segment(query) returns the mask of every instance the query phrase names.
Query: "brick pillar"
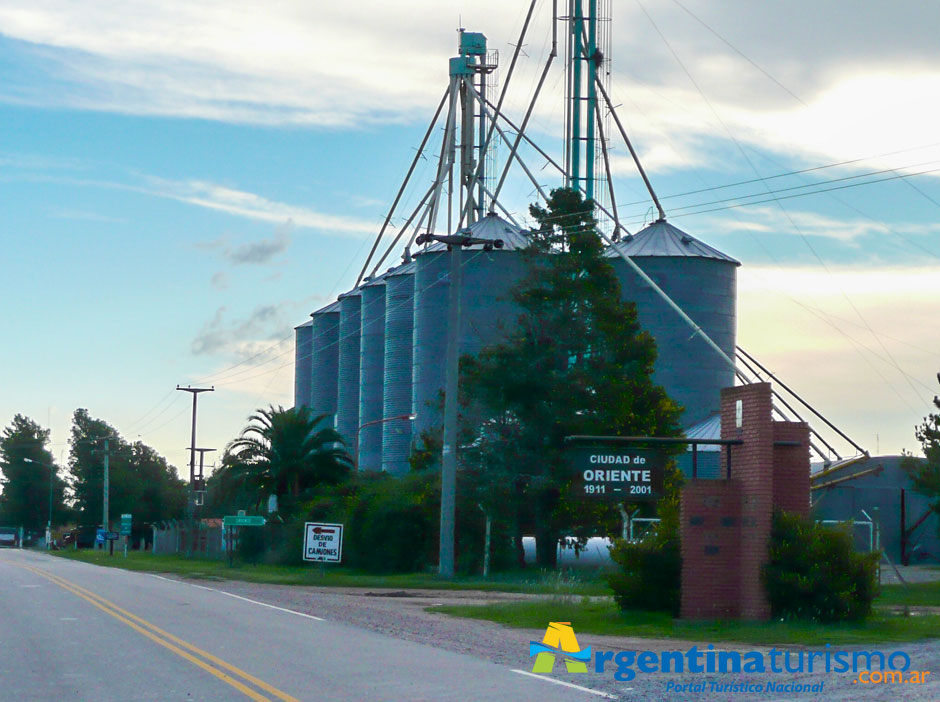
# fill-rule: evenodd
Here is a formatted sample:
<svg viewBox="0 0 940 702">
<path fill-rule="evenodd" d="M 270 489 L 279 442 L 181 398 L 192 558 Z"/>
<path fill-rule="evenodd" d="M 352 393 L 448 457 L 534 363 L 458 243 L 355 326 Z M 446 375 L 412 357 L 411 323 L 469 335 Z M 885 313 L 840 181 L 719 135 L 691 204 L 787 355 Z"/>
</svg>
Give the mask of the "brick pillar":
<svg viewBox="0 0 940 702">
<path fill-rule="evenodd" d="M 761 581 L 761 566 L 766 562 L 772 519 L 773 499 L 774 425 L 772 417 L 772 396 L 770 383 L 759 383 L 743 386 L 726 388 L 721 391 L 721 434 L 723 439 L 741 439 L 744 445 L 730 447 L 732 464 L 731 480 L 739 485 L 741 496 L 741 533 L 739 570 L 740 614 L 742 618 L 763 620 L 770 617 L 770 608 Z"/>
<path fill-rule="evenodd" d="M 792 422 L 774 421 L 774 430 L 773 503 L 775 508 L 809 517 L 810 507 L 810 467 L 809 426 L 804 422 Z"/>
</svg>

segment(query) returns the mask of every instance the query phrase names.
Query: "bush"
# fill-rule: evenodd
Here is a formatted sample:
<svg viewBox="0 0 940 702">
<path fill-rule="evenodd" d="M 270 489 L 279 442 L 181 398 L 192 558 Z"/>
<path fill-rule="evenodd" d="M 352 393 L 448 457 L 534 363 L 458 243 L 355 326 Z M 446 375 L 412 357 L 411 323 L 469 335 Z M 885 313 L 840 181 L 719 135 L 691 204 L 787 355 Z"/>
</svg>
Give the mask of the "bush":
<svg viewBox="0 0 940 702">
<path fill-rule="evenodd" d="M 348 531 L 350 565 L 370 572 L 381 573 L 421 571 L 427 567 L 436 548 L 438 509 L 435 502 L 440 497 L 433 488 L 437 483 L 433 476 L 413 474 L 405 477 L 380 476 L 363 483 L 350 512 Z"/>
<path fill-rule="evenodd" d="M 632 543 L 617 539 L 611 549 L 611 558 L 619 567 L 618 571 L 608 575 L 608 582 L 614 593 L 615 601 L 622 610 L 662 611 L 675 615 L 679 614 L 681 562 L 678 540 L 665 542 L 653 537 L 638 543 Z"/>
<path fill-rule="evenodd" d="M 773 519 L 770 548 L 770 559 L 763 571 L 763 580 L 774 617 L 808 619 L 824 622 L 862 619 L 871 613 L 873 600 L 877 593 L 877 576 L 878 554 L 855 553 L 852 536 L 847 529 L 826 527 L 798 515 L 776 512 Z"/>
<path fill-rule="evenodd" d="M 608 575 L 608 583 L 613 590 L 615 600 L 622 610 L 635 610 L 667 612 L 678 617 L 681 604 L 681 562 L 679 528 L 679 492 L 682 482 L 682 475 L 673 465 L 666 475 L 664 496 L 657 505 L 657 513 L 660 519 L 656 532 L 637 543 L 631 543 L 621 539 L 615 540 L 610 552 L 612 560 L 619 566 L 618 571 Z"/>
</svg>

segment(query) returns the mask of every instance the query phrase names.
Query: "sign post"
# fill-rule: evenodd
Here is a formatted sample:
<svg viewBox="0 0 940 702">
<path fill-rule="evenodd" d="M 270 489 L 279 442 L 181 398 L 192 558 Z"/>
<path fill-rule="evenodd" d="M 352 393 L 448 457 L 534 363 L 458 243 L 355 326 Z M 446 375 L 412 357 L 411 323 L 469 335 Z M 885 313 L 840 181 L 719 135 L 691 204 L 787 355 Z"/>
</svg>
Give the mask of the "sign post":
<svg viewBox="0 0 940 702">
<path fill-rule="evenodd" d="M 308 522 L 305 526 L 305 533 L 303 551 L 303 557 L 305 561 L 310 561 L 326 563 L 340 563 L 342 556 L 342 546 L 343 524 L 312 523 Z"/>
<path fill-rule="evenodd" d="M 229 566 L 233 568 L 234 546 L 232 542 L 235 529 L 239 527 L 257 527 L 266 525 L 266 518 L 258 515 L 245 515 L 243 510 L 237 515 L 223 516 L 223 527 L 226 533 L 226 544 L 229 555 Z"/>
<path fill-rule="evenodd" d="M 128 542 L 132 533 L 132 514 L 121 514 L 120 533 L 123 537 L 124 547 L 124 557 L 127 558 L 128 548 Z"/>
</svg>

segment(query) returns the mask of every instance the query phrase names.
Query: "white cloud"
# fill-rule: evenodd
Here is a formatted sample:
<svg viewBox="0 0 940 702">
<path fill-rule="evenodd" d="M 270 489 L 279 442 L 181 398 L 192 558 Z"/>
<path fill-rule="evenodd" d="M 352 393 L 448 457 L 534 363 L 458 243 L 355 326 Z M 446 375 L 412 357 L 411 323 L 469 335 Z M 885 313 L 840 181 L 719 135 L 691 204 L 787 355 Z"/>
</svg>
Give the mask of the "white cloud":
<svg viewBox="0 0 940 702">
<path fill-rule="evenodd" d="M 936 341 L 936 319 L 940 318 L 940 266 L 916 268 L 862 267 L 833 269 L 830 273 L 815 268 L 766 268 L 744 265 L 739 271 L 739 343 L 860 443 L 874 452 L 877 433 L 882 451 L 899 452 L 901 448 L 916 449 L 912 428 L 927 411 L 930 398 L 939 391 L 934 381 L 940 354 Z"/>
</svg>

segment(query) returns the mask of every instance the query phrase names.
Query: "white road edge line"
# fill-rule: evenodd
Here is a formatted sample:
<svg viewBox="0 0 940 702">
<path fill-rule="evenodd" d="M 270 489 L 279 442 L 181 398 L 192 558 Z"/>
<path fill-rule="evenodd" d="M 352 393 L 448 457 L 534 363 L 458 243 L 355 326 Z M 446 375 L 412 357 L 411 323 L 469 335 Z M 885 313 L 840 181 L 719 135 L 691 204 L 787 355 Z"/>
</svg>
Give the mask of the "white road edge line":
<svg viewBox="0 0 940 702">
<path fill-rule="evenodd" d="M 224 591 L 204 586 L 186 582 L 153 574 L 146 574 L 152 577 L 171 582 L 188 585 L 188 586 L 209 591 L 214 592 L 240 600 L 268 608 L 306 618 L 318 621 L 326 621 L 322 618 L 255 600 Z"/>
<path fill-rule="evenodd" d="M 512 672 L 542 680 L 548 682 L 564 686 L 613 700 L 619 699 L 616 696 L 600 691 L 581 686 L 564 681 L 546 677 L 541 675 L 526 671 L 517 669 L 511 669 Z"/>
</svg>

